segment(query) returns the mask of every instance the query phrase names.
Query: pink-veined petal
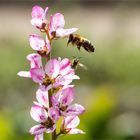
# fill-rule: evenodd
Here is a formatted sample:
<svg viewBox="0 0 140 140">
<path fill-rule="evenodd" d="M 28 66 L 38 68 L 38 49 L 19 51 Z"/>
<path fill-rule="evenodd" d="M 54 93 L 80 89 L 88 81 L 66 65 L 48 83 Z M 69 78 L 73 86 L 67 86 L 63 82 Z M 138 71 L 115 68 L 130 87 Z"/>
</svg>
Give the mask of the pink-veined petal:
<svg viewBox="0 0 140 140">
<path fill-rule="evenodd" d="M 32 68 L 30 71 L 32 80 L 37 83 L 42 83 L 43 79 L 45 76 L 45 74 L 43 70 L 38 68 Z"/>
<path fill-rule="evenodd" d="M 30 72 L 28 71 L 21 71 L 16 74 L 21 77 L 31 78 Z"/>
<path fill-rule="evenodd" d="M 63 85 L 67 85 L 71 83 L 74 79 L 80 79 L 79 76 L 73 74 L 69 74 L 64 76 L 59 77 L 59 79 L 56 79 L 56 81 L 59 80 L 59 83 Z"/>
<path fill-rule="evenodd" d="M 30 133 L 35 135 L 39 135 L 45 132 L 46 130 L 46 129 L 43 125 L 39 124 L 40 125 L 36 125 L 32 127 L 29 131 Z"/>
<path fill-rule="evenodd" d="M 44 139 L 43 136 L 44 138 L 43 133 L 39 135 L 35 135 L 35 139 L 33 140 L 43 140 Z"/>
<path fill-rule="evenodd" d="M 39 50 L 43 50 L 45 45 L 45 41 L 39 36 L 35 34 L 31 34 L 33 35 L 30 35 L 29 39 L 30 45 L 32 48 L 33 49 L 39 51 Z"/>
<path fill-rule="evenodd" d="M 46 111 L 42 106 L 38 104 L 34 104 L 31 108 L 30 113 L 31 117 L 36 121 L 39 122 L 45 122 L 48 117 L 48 115 Z"/>
<path fill-rule="evenodd" d="M 45 17 L 43 18 L 47 19 L 48 9 L 50 8 L 46 7 L 45 10 Z"/>
<path fill-rule="evenodd" d="M 49 60 L 47 64 L 45 66 L 45 73 L 52 78 L 53 78 L 57 77 L 60 71 L 60 68 L 59 63 L 57 59 L 53 59 Z"/>
<path fill-rule="evenodd" d="M 77 117 L 79 116 L 69 116 L 65 117 L 62 123 L 63 124 L 62 127 L 63 125 L 65 129 L 72 128 L 74 128 L 78 126 L 80 122 L 79 118 Z"/>
<path fill-rule="evenodd" d="M 58 76 L 55 80 L 55 84 L 54 84 L 56 87 L 62 85 L 66 86 L 71 83 L 73 79 L 70 79 L 70 77 L 67 77 L 67 75 L 63 76 Z"/>
<path fill-rule="evenodd" d="M 74 128 L 72 129 L 67 133 L 70 134 L 84 134 L 86 133 L 81 130 L 76 128 Z"/>
<path fill-rule="evenodd" d="M 78 104 L 73 104 L 69 106 L 68 107 L 66 113 L 66 115 L 79 115 L 85 112 L 85 109 L 82 105 Z"/>
<path fill-rule="evenodd" d="M 54 108 L 52 107 L 48 109 L 48 116 L 52 119 L 54 123 L 59 119 L 59 112 Z"/>
<path fill-rule="evenodd" d="M 31 69 L 32 68 L 42 68 L 42 64 L 41 57 L 40 55 L 36 53 L 34 53 L 27 55 L 26 59 L 27 58 L 30 62 Z"/>
<path fill-rule="evenodd" d="M 71 104 L 71 103 L 74 99 L 74 88 L 70 87 L 63 89 L 62 92 L 60 102 L 61 105 L 62 103 L 62 106 L 66 106 Z"/>
<path fill-rule="evenodd" d="M 66 58 L 64 59 L 60 62 L 60 73 L 61 75 L 65 75 L 69 73 L 71 69 L 71 63 L 69 59 Z"/>
<path fill-rule="evenodd" d="M 69 84 L 73 81 L 70 79 L 65 79 L 65 77 L 63 76 L 58 76 L 55 81 L 56 81 L 54 85 L 56 87 L 61 86 L 65 85 L 64 86 Z"/>
<path fill-rule="evenodd" d="M 43 91 L 40 89 L 38 89 L 36 93 L 36 97 L 39 103 L 44 106 L 48 108 L 49 106 L 48 95 L 48 91 Z"/>
<path fill-rule="evenodd" d="M 32 18 L 36 18 L 43 19 L 44 17 L 44 9 L 41 7 L 37 5 L 35 5 L 32 9 L 32 10 L 31 14 Z"/>
<path fill-rule="evenodd" d="M 77 28 L 72 28 L 68 29 L 58 28 L 56 31 L 56 37 L 61 37 L 62 38 L 68 36 L 73 33 L 77 31 L 79 29 Z"/>
<path fill-rule="evenodd" d="M 70 72 L 66 75 L 72 74 L 75 75 L 75 73 L 74 69 L 71 68 L 69 71 Z"/>
<path fill-rule="evenodd" d="M 65 24 L 65 20 L 63 15 L 61 13 L 58 13 L 54 14 L 52 17 L 51 15 L 50 22 L 50 28 L 51 32 L 55 31 L 59 28 L 63 28 Z"/>
</svg>

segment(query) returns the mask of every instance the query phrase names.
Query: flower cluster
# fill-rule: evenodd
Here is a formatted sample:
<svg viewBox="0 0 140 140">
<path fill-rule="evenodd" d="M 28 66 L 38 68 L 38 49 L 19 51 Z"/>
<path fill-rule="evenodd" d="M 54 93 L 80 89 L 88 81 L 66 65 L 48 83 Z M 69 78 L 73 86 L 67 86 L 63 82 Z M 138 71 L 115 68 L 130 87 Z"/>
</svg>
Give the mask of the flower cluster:
<svg viewBox="0 0 140 140">
<path fill-rule="evenodd" d="M 36 93 L 36 97 L 37 101 L 34 101 L 30 112 L 31 116 L 38 124 L 32 127 L 29 132 L 35 136 L 35 140 L 42 140 L 44 133 L 52 133 L 53 139 L 59 138 L 57 136 L 68 134 L 81 134 L 85 133 L 80 129 L 76 128 L 80 122 L 78 115 L 82 114 L 85 110 L 83 106 L 79 104 L 72 104 L 74 97 L 74 85 L 70 85 L 74 79 L 81 79 L 75 74 L 75 70 L 72 66 L 72 61 L 67 58 L 62 59 L 60 58 L 51 58 L 50 52 L 51 54 L 52 41 L 60 38 L 67 37 L 71 34 L 78 30 L 76 28 L 64 29 L 65 22 L 64 17 L 60 12 L 50 16 L 50 21 L 47 17 L 48 11 L 48 7 L 45 8 L 45 10 L 39 6 L 34 6 L 31 13 L 32 18 L 30 23 L 43 33 L 45 33 L 45 39 L 41 38 L 38 34 L 32 34 L 29 36 L 29 40 L 31 48 L 36 52 L 31 54 L 26 57 L 30 64 L 30 68 L 29 71 L 20 71 L 18 74 L 19 76 L 24 77 L 31 78 L 33 82 L 38 83 L 39 87 Z M 62 120 L 59 132 L 56 132 L 56 124 L 58 120 Z M 45 59 L 46 63 L 44 66 L 41 59 Z"/>
</svg>

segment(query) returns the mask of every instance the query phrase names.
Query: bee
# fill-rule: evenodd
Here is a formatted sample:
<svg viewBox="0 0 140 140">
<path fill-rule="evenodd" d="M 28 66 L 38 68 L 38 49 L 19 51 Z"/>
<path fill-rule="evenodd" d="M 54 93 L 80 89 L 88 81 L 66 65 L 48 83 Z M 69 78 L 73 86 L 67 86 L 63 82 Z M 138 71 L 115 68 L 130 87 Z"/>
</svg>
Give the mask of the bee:
<svg viewBox="0 0 140 140">
<path fill-rule="evenodd" d="M 87 69 L 87 67 L 78 61 L 81 61 L 79 59 L 81 58 L 76 58 L 75 56 L 71 63 L 71 67 L 74 69 L 77 69 L 78 65 L 79 66 L 85 69 L 86 71 Z"/>
<path fill-rule="evenodd" d="M 94 52 L 95 50 L 95 48 L 93 44 L 91 44 L 91 42 L 87 39 L 77 34 L 70 34 L 69 37 L 69 41 L 68 39 L 67 46 L 68 46 L 70 42 L 72 45 L 76 45 L 78 49 L 79 51 L 82 46 L 87 52 Z"/>
</svg>

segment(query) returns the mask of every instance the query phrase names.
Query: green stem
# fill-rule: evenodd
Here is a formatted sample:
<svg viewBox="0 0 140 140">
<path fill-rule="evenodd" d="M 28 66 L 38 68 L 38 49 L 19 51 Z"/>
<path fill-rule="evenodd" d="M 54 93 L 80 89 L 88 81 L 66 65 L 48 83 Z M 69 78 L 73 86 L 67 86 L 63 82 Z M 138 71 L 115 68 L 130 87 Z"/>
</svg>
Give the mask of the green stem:
<svg viewBox="0 0 140 140">
<path fill-rule="evenodd" d="M 52 107 L 51 96 L 52 96 L 52 92 L 51 88 L 48 92 L 49 105 L 49 107 Z"/>
<path fill-rule="evenodd" d="M 53 90 L 51 88 L 48 92 L 49 103 L 49 107 L 52 107 L 51 97 L 53 93 Z M 51 140 L 57 140 L 56 130 L 53 130 L 55 131 L 51 133 Z"/>
<path fill-rule="evenodd" d="M 57 140 L 56 129 L 51 135 L 51 140 Z"/>
</svg>

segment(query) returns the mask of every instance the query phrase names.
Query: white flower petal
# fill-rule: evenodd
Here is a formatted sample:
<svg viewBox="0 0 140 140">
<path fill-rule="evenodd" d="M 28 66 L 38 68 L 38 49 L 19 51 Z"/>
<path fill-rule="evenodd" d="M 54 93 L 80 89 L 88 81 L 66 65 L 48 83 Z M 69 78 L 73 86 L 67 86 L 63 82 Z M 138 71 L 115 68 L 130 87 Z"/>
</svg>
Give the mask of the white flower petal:
<svg viewBox="0 0 140 140">
<path fill-rule="evenodd" d="M 23 77 L 31 78 L 30 72 L 28 71 L 21 71 L 17 73 L 18 76 Z"/>
<path fill-rule="evenodd" d="M 66 37 L 75 32 L 79 29 L 77 28 L 72 28 L 68 29 L 58 28 L 56 31 L 56 37 L 62 37 L 60 38 Z"/>
<path fill-rule="evenodd" d="M 34 18 L 30 20 L 31 24 L 36 27 L 38 28 L 42 28 L 43 21 L 41 19 L 37 18 Z"/>
<path fill-rule="evenodd" d="M 74 128 L 72 129 L 67 133 L 70 134 L 85 134 L 85 132 L 83 132 L 83 131 L 79 129 Z"/>
</svg>

